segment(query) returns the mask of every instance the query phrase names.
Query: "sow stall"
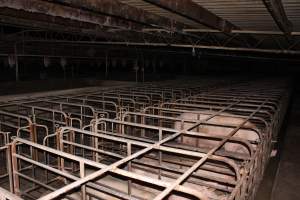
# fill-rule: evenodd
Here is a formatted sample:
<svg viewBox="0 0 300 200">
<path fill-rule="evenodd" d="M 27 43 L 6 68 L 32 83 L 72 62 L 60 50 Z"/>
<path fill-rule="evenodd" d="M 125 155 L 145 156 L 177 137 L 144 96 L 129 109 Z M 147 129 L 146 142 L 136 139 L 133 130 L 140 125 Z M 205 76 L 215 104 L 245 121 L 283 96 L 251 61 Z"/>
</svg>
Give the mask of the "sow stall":
<svg viewBox="0 0 300 200">
<path fill-rule="evenodd" d="M 13 185 L 11 168 L 10 149 L 10 143 L 13 137 L 18 137 L 26 139 L 43 145 L 43 139 L 49 135 L 49 132 L 53 132 L 60 126 L 72 126 L 73 119 L 69 117 L 64 113 L 58 110 L 49 109 L 41 107 L 24 105 L 20 104 L 11 103 L 7 104 L 0 105 L 0 126 L 1 155 L 2 161 L 0 165 L 1 169 L 1 177 L 0 175 L 1 182 L 0 186 L 13 192 Z M 50 142 L 49 145 L 51 146 L 55 145 L 54 142 Z M 35 157 L 39 156 L 35 151 Z"/>
<path fill-rule="evenodd" d="M 49 133 L 54 133 L 57 128 L 63 126 L 69 126 L 81 128 L 82 126 L 82 121 L 88 121 L 88 123 L 95 118 L 93 108 L 86 106 L 53 102 L 50 102 L 52 106 L 47 106 L 38 102 L 25 102 L 17 102 L 0 105 L 0 120 L 1 142 L 1 156 L 5 162 L 1 163 L 1 179 L 3 179 L 0 185 L 8 189 L 7 186 L 10 185 L 9 191 L 12 191 L 12 180 L 6 178 L 11 176 L 9 165 L 10 165 L 9 152 L 10 149 L 8 145 L 11 141 L 12 136 L 24 138 L 42 145 L 45 138 L 49 137 Z M 48 140 L 48 145 L 53 146 L 55 145 L 55 141 Z M 80 113 L 73 113 L 78 109 L 84 112 Z M 68 113 L 62 112 L 67 110 L 68 107 Z M 70 106 L 72 107 L 72 112 L 70 107 Z"/>
<path fill-rule="evenodd" d="M 254 199 L 256 191 L 273 148 L 273 143 L 282 123 L 288 103 L 289 96 L 288 83 L 271 82 L 250 82 L 212 90 L 180 99 L 176 101 L 163 103 L 158 106 L 149 106 L 138 112 L 121 110 L 117 119 L 107 118 L 95 118 L 90 124 L 82 129 L 67 127 L 62 127 L 52 136 L 56 138 L 56 149 L 47 147 L 46 143 L 42 145 L 20 138 L 15 139 L 12 146 L 12 159 L 15 193 L 26 199 L 52 199 L 56 197 L 70 199 L 205 199 Z M 32 174 L 25 171 L 33 165 L 40 173 Z M 40 157 L 34 158 L 34 151 L 39 152 Z M 22 149 L 31 149 L 24 154 Z"/>
<path fill-rule="evenodd" d="M 141 102 L 136 102 L 132 99 L 113 95 L 113 93 L 104 97 L 103 92 L 100 96 L 92 95 L 97 92 L 95 90 L 87 90 L 88 94 L 92 93 L 91 97 L 88 95 L 84 95 L 82 91 L 80 97 L 77 93 L 70 95 L 71 94 L 35 98 L 31 98 L 6 102 L 0 105 L 1 123 L 1 131 L 8 131 L 4 134 L 11 134 L 11 136 L 24 138 L 37 143 L 53 147 L 56 147 L 55 141 L 53 136 L 56 129 L 62 126 L 68 126 L 81 128 L 89 124 L 91 120 L 103 117 L 111 118 L 115 118 L 124 111 L 129 110 L 135 111 L 153 104 L 148 93 L 138 94 L 130 96 Z M 3 176 L 0 178 L 10 178 L 9 182 L 4 186 L 11 191 L 13 191 L 10 166 L 11 162 L 8 158 L 10 147 L 9 142 L 12 142 L 9 136 L 4 136 L 1 150 L 2 156 L 8 163 L 3 163 Z M 41 156 L 41 154 L 33 150 L 21 148 L 23 153 L 27 153 L 29 151 L 34 153 L 33 157 L 36 162 Z M 176 89 L 172 88 L 172 93 L 183 93 L 182 91 L 187 90 L 187 88 Z M 148 88 L 147 84 L 143 85 L 138 88 Z M 30 166 L 23 169 L 25 172 L 29 170 Z M 32 167 L 32 171 L 37 171 L 37 167 Z M 159 89 L 168 91 L 170 88 L 167 89 L 162 87 Z M 202 88 L 208 88 L 204 84 Z M 136 105 L 140 105 L 137 110 Z M 84 141 L 82 137 L 80 141 Z"/>
</svg>

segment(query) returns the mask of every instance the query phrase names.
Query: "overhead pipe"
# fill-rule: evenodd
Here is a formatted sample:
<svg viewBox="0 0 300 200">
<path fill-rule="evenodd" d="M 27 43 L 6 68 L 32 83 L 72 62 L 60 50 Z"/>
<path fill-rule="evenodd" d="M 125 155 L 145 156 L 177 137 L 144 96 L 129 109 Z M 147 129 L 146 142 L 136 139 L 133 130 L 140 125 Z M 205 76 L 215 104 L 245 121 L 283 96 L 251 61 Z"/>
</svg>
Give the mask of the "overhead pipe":
<svg viewBox="0 0 300 200">
<path fill-rule="evenodd" d="M 100 45 L 115 45 L 134 46 L 138 46 L 159 47 L 166 47 L 171 48 L 169 47 L 181 48 L 200 49 L 217 50 L 236 51 L 247 52 L 266 53 L 275 54 L 296 55 L 300 55 L 300 50 L 287 50 L 269 49 L 265 49 L 238 47 L 226 47 L 222 46 L 204 45 L 181 44 L 156 43 L 134 42 L 116 42 L 84 41 L 72 41 L 50 40 L 47 41 L 43 40 L 28 40 L 25 42 L 32 42 L 61 43 L 66 43 L 64 44 L 73 43 L 79 44 Z"/>
<path fill-rule="evenodd" d="M 245 34 L 264 35 L 273 35 L 284 36 L 285 34 L 284 32 L 280 31 L 269 31 L 251 30 L 231 30 L 231 33 L 236 34 Z M 222 33 L 221 31 L 216 29 L 194 28 L 187 28 L 182 30 L 183 32 L 198 33 Z M 146 32 L 166 32 L 168 31 L 164 29 L 154 28 L 144 28 L 143 31 Z M 298 31 L 294 31 L 290 33 L 290 35 L 295 36 L 300 36 L 300 32 Z"/>
</svg>

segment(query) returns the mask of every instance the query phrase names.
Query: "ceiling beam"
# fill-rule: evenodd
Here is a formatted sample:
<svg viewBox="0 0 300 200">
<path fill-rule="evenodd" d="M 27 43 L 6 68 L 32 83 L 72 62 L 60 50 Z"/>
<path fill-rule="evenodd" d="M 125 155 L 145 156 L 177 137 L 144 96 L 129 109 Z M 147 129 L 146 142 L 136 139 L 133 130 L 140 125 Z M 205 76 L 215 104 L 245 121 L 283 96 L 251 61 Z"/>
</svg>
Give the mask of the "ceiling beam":
<svg viewBox="0 0 300 200">
<path fill-rule="evenodd" d="M 143 10 L 120 2 L 116 0 L 78 0 L 74 1 L 66 0 L 48 0 L 46 1 L 57 3 L 84 10 L 93 12 L 95 13 L 107 15 L 115 17 L 136 23 L 137 23 L 152 27 L 157 27 L 162 28 L 168 30 L 175 30 L 180 31 L 186 26 L 180 23 L 179 23 L 174 20 L 147 12 Z"/>
<path fill-rule="evenodd" d="M 264 3 L 267 9 L 271 15 L 273 19 L 281 31 L 285 33 L 286 34 L 290 35 L 293 30 L 293 26 L 291 22 L 288 18 L 285 11 L 281 0 L 263 0 Z"/>
<path fill-rule="evenodd" d="M 125 41 L 129 38 L 144 39 L 156 38 L 155 34 L 149 33 L 145 34 L 142 30 L 145 26 L 126 20 L 85 10 L 40 0 L 24 0 L 20 1 L 10 0 L 0 0 L 0 23 L 4 24 L 13 25 L 17 27 L 30 28 L 68 33 L 69 32 L 76 35 L 89 36 L 105 39 L 121 41 Z"/>
<path fill-rule="evenodd" d="M 142 31 L 142 27 L 135 27 L 139 30 L 133 29 L 127 29 L 123 27 L 119 28 L 115 26 L 111 26 L 107 22 L 105 25 L 99 24 L 95 21 L 85 22 L 88 20 L 82 21 L 75 20 L 78 18 L 71 18 L 63 17 L 55 12 L 46 12 L 42 13 L 38 12 L 30 12 L 25 9 L 14 9 L 6 7 L 2 7 L 0 0 L 0 24 L 11 27 L 16 27 L 22 30 L 34 30 L 34 32 L 39 31 L 49 31 L 48 34 L 43 34 L 51 38 L 52 33 L 64 33 L 70 35 L 76 36 L 80 36 L 78 40 L 82 37 L 89 38 L 92 40 L 97 40 L 101 39 L 108 40 L 121 41 L 125 41 L 133 39 L 142 41 L 147 40 L 151 41 L 157 37 L 155 33 L 146 33 Z M 18 38 L 17 35 L 13 35 L 7 38 L 4 34 L 3 37 L 0 37 L 0 42 L 10 43 L 8 42 L 22 41 L 22 40 L 23 34 L 18 36 L 22 36 Z M 72 10 L 72 13 L 76 13 L 76 9 L 72 8 L 66 10 L 68 11 Z M 165 35 L 164 38 L 166 39 L 170 39 L 171 35 Z M 84 16 L 84 12 L 81 11 L 81 16 Z M 31 10 L 35 9 L 31 4 Z M 28 34 L 33 31 L 26 31 Z M 117 24 L 113 21 L 114 25 Z M 95 16 L 92 17 L 96 18 Z"/>
<path fill-rule="evenodd" d="M 144 27 L 136 24 L 133 24 L 125 20 L 114 18 L 110 16 L 99 15 L 78 9 L 68 7 L 44 1 L 36 0 L 24 0 L 20 1 L 10 0 L 0 0 L 0 8 L 8 8 L 13 9 L 19 11 L 25 11 L 31 14 L 40 14 L 47 15 L 59 18 L 74 20 L 78 22 L 90 23 L 105 27 L 112 27 L 124 29 L 135 30 L 142 29 L 140 28 Z M 24 17 L 20 14 L 19 17 L 21 19 Z M 36 20 L 40 20 L 37 17 Z"/>
<path fill-rule="evenodd" d="M 142 0 L 144 1 L 152 4 L 184 17 L 190 20 L 192 20 L 198 23 L 214 29 L 216 29 L 226 33 L 230 33 L 232 29 L 239 29 L 235 25 L 224 19 L 218 16 L 213 13 L 202 7 L 198 4 L 190 0 Z"/>
<path fill-rule="evenodd" d="M 50 15 L 30 13 L 25 11 L 18 10 L 7 8 L 0 8 L 0 24 L 16 27 L 23 29 L 54 31 L 65 33 L 80 35 L 94 35 L 100 37 L 104 37 L 109 36 L 100 31 L 100 27 L 95 24 L 85 23 L 77 21 L 62 18 L 58 19 L 59 18 Z"/>
</svg>

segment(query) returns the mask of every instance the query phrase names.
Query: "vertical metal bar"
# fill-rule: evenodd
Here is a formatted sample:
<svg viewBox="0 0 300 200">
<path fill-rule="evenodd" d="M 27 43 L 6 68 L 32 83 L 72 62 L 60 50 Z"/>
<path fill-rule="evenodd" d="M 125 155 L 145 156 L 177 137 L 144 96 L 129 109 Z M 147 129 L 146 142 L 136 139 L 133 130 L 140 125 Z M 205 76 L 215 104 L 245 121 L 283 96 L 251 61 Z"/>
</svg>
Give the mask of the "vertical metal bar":
<svg viewBox="0 0 300 200">
<path fill-rule="evenodd" d="M 143 129 L 142 128 L 141 133 L 142 138 L 145 138 L 145 129 Z M 141 123 L 144 124 L 145 124 L 145 117 L 143 116 L 141 116 Z"/>
<path fill-rule="evenodd" d="M 49 154 L 45 151 L 44 153 L 44 157 L 46 165 L 47 165 L 51 164 L 48 162 L 50 161 Z M 48 170 L 45 170 L 45 174 L 46 182 L 47 184 L 49 180 L 49 175 Z M 49 148 L 49 138 L 47 141 L 47 145 Z"/>
<path fill-rule="evenodd" d="M 71 76 L 73 80 L 74 77 L 74 64 L 72 64 L 71 67 Z"/>
<path fill-rule="evenodd" d="M 58 133 L 59 138 L 59 142 L 60 150 L 63 151 L 64 151 L 63 135 L 63 133 L 59 131 L 59 135 Z M 60 170 L 65 171 L 65 165 L 64 158 L 62 157 L 59 158 L 60 162 Z M 64 182 L 67 183 L 66 177 L 65 179 L 64 177 Z"/>
<path fill-rule="evenodd" d="M 108 52 L 106 52 L 105 57 L 105 77 L 107 80 L 108 76 Z"/>
<path fill-rule="evenodd" d="M 144 84 L 145 80 L 145 75 L 144 66 L 142 69 L 142 81 Z"/>
<path fill-rule="evenodd" d="M 83 178 L 85 177 L 85 167 L 84 162 L 80 161 L 82 162 L 79 162 L 80 166 L 80 177 Z M 84 183 L 81 187 L 82 199 L 82 200 L 86 200 L 86 187 Z"/>
<path fill-rule="evenodd" d="M 32 134 L 32 138 L 31 138 L 34 143 L 38 143 L 37 140 L 37 128 L 35 124 L 36 123 L 32 123 L 30 127 Z M 37 161 L 38 159 L 38 153 L 36 149 L 32 149 L 32 152 L 31 150 L 32 155 L 31 155 L 33 160 Z M 35 177 L 36 173 L 35 171 L 35 167 L 33 165 L 32 168 L 32 177 Z M 33 183 L 33 188 L 35 185 L 35 183 Z"/>
<path fill-rule="evenodd" d="M 99 139 L 95 137 L 91 137 L 91 144 L 92 142 L 91 146 L 94 146 L 97 150 L 98 148 L 98 140 L 97 142 L 95 141 Z M 94 152 L 93 150 L 92 154 L 93 158 L 94 161 L 98 162 L 98 152 Z M 94 126 L 93 125 L 91 129 L 92 129 L 91 131 L 95 133 L 97 133 L 98 123 L 94 123 L 96 124 Z"/>
<path fill-rule="evenodd" d="M 159 169 L 158 178 L 160 181 L 161 177 L 161 173 L 162 159 L 162 153 L 163 152 L 159 151 L 159 160 L 158 158 L 159 162 Z M 162 139 L 162 129 L 159 129 L 159 141 L 163 140 Z"/>
<path fill-rule="evenodd" d="M 128 180 L 128 195 L 131 196 L 132 191 L 131 186 L 132 188 L 132 181 L 130 180 Z M 129 141 L 127 144 L 127 155 L 130 156 L 131 154 L 131 147 L 132 145 Z M 128 165 L 128 171 L 131 172 L 132 170 L 131 160 L 130 162 L 129 160 Z"/>
<path fill-rule="evenodd" d="M 17 157 L 15 156 L 17 151 L 16 142 L 15 142 L 11 144 L 13 145 L 11 147 L 12 159 L 12 163 L 13 175 L 13 179 L 14 191 L 16 195 L 20 195 L 20 186 L 19 177 L 17 173 L 18 173 L 18 166 Z"/>
<path fill-rule="evenodd" d="M 53 111 L 52 114 L 52 124 L 53 128 L 52 126 L 53 130 L 55 130 L 55 115 Z"/>
<path fill-rule="evenodd" d="M 10 192 L 14 193 L 13 178 L 12 165 L 11 150 L 11 144 L 7 144 L 6 156 L 7 160 L 7 173 L 8 171 L 9 182 Z"/>
<path fill-rule="evenodd" d="M 138 69 L 136 69 L 135 72 L 135 81 L 137 84 L 138 80 Z"/>
<path fill-rule="evenodd" d="M 14 48 L 14 52 L 15 56 L 14 54 L 15 58 L 15 77 L 17 83 L 19 80 L 19 67 L 18 60 L 17 47 L 17 43 L 15 43 Z"/>
<path fill-rule="evenodd" d="M 97 138 L 96 136 L 95 141 L 95 147 L 98 151 L 99 145 L 98 136 Z M 99 162 L 99 154 L 100 153 L 96 152 L 96 162 Z"/>
<path fill-rule="evenodd" d="M 83 106 L 80 106 L 80 114 L 81 120 L 84 124 L 85 122 L 85 117 L 83 115 Z"/>
<path fill-rule="evenodd" d="M 199 147 L 199 138 L 196 138 L 196 147 Z M 197 119 L 199 122 L 200 118 L 200 114 L 197 114 Z M 197 127 L 197 132 L 200 132 L 200 127 L 201 125 Z"/>
<path fill-rule="evenodd" d="M 75 142 L 75 135 L 74 131 L 70 131 L 70 136 L 69 141 L 74 142 Z M 76 155 L 75 150 L 75 149 L 74 145 L 70 145 L 70 154 L 75 155 Z M 74 162 L 71 162 L 71 166 L 73 173 L 75 171 L 75 167 Z"/>
<path fill-rule="evenodd" d="M 81 132 L 80 137 L 80 141 L 81 139 L 80 143 L 81 142 L 80 144 L 84 145 L 84 136 Z M 85 157 L 85 153 L 83 148 L 81 148 L 81 153 L 82 157 Z"/>
</svg>

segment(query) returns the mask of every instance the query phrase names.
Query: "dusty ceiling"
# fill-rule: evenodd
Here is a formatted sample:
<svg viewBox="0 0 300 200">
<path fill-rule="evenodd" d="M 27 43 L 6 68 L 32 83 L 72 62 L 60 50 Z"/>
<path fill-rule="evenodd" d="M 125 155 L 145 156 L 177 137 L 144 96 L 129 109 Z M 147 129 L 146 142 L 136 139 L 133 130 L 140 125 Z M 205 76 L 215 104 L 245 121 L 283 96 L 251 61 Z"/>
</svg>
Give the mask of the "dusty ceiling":
<svg viewBox="0 0 300 200">
<path fill-rule="evenodd" d="M 72 0 L 0 0 L 0 15 L 1 31 L 0 35 L 2 47 L 39 43 L 58 43 L 94 45 L 102 45 L 147 46 L 163 48 L 176 48 L 191 49 L 195 48 L 213 50 L 268 53 L 296 55 L 300 54 L 300 1 L 296 0 L 175 0 Z"/>
</svg>

